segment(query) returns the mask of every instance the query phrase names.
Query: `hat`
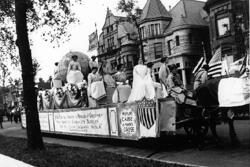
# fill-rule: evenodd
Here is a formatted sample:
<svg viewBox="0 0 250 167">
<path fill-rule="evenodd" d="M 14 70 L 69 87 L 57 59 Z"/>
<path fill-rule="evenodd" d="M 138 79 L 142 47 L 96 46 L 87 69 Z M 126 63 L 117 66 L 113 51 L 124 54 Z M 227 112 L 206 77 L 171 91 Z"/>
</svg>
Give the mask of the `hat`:
<svg viewBox="0 0 250 167">
<path fill-rule="evenodd" d="M 123 64 L 118 64 L 117 66 L 117 70 L 120 70 L 123 66 Z"/>
<path fill-rule="evenodd" d="M 162 62 L 162 63 L 166 61 L 168 58 L 169 57 L 165 57 L 161 58 L 160 62 Z"/>
<path fill-rule="evenodd" d="M 173 64 L 171 65 L 169 65 L 169 70 L 172 71 L 175 69 L 178 69 L 177 65 Z"/>
<path fill-rule="evenodd" d="M 91 56 L 91 60 L 92 59 L 96 58 L 96 56 Z"/>
<path fill-rule="evenodd" d="M 98 70 L 98 68 L 94 66 L 94 67 L 91 68 L 91 71 L 95 70 L 94 69 Z"/>
<path fill-rule="evenodd" d="M 148 68 L 150 68 L 154 65 L 153 62 L 148 62 L 147 65 Z"/>
<path fill-rule="evenodd" d="M 59 63 L 60 62 L 55 62 L 56 67 Z"/>
<path fill-rule="evenodd" d="M 74 58 L 74 57 L 78 58 L 78 56 L 77 55 L 73 55 L 70 57 Z"/>
</svg>

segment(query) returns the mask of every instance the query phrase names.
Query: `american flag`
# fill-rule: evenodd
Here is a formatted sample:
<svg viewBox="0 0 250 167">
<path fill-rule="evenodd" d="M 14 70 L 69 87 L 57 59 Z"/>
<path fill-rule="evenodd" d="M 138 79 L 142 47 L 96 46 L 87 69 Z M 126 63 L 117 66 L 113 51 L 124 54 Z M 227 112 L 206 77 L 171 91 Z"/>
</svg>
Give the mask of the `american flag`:
<svg viewBox="0 0 250 167">
<path fill-rule="evenodd" d="M 97 30 L 95 31 L 89 35 L 89 51 L 91 51 L 97 48 L 98 46 L 98 37 Z"/>
<path fill-rule="evenodd" d="M 145 98 L 143 98 L 141 102 L 140 100 L 138 103 L 138 110 L 137 110 L 139 121 L 142 125 L 148 129 L 149 129 L 155 124 L 157 117 L 156 106 L 154 101 L 152 100 L 148 100 Z"/>
<path fill-rule="evenodd" d="M 222 71 L 222 67 L 221 52 L 221 47 L 219 47 L 214 54 L 209 63 L 209 67 L 208 74 L 209 77 L 217 77 L 221 76 Z"/>
<path fill-rule="evenodd" d="M 206 65 L 205 59 L 206 58 L 202 57 L 201 58 L 195 67 L 192 73 L 194 74 L 198 72 L 202 67 L 205 63 Z"/>
</svg>

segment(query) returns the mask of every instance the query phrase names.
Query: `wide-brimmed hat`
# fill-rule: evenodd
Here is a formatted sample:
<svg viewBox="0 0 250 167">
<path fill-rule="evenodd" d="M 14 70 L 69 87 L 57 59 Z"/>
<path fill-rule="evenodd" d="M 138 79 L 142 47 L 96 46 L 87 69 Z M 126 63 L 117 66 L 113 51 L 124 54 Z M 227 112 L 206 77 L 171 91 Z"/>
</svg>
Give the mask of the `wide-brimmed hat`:
<svg viewBox="0 0 250 167">
<path fill-rule="evenodd" d="M 152 62 L 148 62 L 147 65 L 148 68 L 150 68 L 155 64 Z"/>
<path fill-rule="evenodd" d="M 178 66 L 176 64 L 173 64 L 169 65 L 169 70 L 172 71 L 175 69 L 178 70 Z"/>
<path fill-rule="evenodd" d="M 78 56 L 76 55 L 72 55 L 71 58 L 75 58 L 74 57 L 78 58 Z"/>
</svg>

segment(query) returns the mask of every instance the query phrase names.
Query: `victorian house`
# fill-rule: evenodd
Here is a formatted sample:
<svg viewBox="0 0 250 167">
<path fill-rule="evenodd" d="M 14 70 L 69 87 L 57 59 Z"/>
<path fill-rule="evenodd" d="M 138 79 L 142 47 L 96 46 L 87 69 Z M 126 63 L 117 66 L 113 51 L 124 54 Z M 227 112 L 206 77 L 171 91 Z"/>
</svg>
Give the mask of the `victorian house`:
<svg viewBox="0 0 250 167">
<path fill-rule="evenodd" d="M 123 64 L 127 70 L 127 74 L 132 77 L 132 70 L 136 60 L 138 59 L 138 46 L 136 41 L 137 41 L 138 36 L 136 27 L 134 25 L 127 21 L 126 17 L 122 17 L 113 15 L 111 11 L 108 8 L 107 11 L 105 22 L 103 26 L 102 31 L 99 37 L 98 46 L 98 57 L 99 61 L 101 61 L 105 60 L 110 62 L 112 66 L 112 67 L 115 71 L 117 65 L 119 64 Z"/>
<path fill-rule="evenodd" d="M 179 67 L 179 71 L 185 87 L 191 84 L 192 70 L 199 60 L 201 56 L 206 56 L 207 60 L 209 60 L 211 56 L 210 52 L 209 29 L 206 12 L 202 9 L 206 3 L 194 0 L 181 0 L 171 9 L 167 10 L 160 0 L 147 0 L 147 1 L 143 9 L 139 20 L 139 24 L 141 35 L 143 42 L 143 49 L 145 62 L 154 62 L 154 74 L 158 80 L 158 73 L 160 65 L 160 59 L 164 57 L 169 57 L 169 64 L 175 64 Z M 132 68 L 139 57 L 138 40 L 137 28 L 131 23 L 127 21 L 125 17 L 114 16 L 109 9 L 107 10 L 106 19 L 99 38 L 98 57 L 100 61 L 105 60 L 110 61 L 114 69 L 117 64 L 122 63 L 127 67 L 129 76 L 132 74 Z"/>
<path fill-rule="evenodd" d="M 207 11 L 209 18 L 210 37 L 211 47 L 213 54 L 220 46 L 222 49 L 222 56 L 227 55 L 232 62 L 244 56 L 249 49 L 249 0 L 208 0 L 203 8 Z"/>
<path fill-rule="evenodd" d="M 160 0 L 148 0 L 143 10 L 140 21 L 141 34 L 143 39 L 143 43 L 145 59 L 148 62 L 154 62 L 154 72 L 157 79 L 160 63 L 160 59 L 163 57 L 169 57 L 169 64 L 176 64 L 179 68 L 179 72 L 182 77 L 183 82 L 185 86 L 191 85 L 192 71 L 197 62 L 201 56 L 205 55 L 208 60 L 211 56 L 210 51 L 209 36 L 209 32 L 208 23 L 204 20 L 207 16 L 205 11 L 203 9 L 205 2 L 203 2 L 192 0 L 181 0 L 171 9 L 167 10 Z"/>
</svg>

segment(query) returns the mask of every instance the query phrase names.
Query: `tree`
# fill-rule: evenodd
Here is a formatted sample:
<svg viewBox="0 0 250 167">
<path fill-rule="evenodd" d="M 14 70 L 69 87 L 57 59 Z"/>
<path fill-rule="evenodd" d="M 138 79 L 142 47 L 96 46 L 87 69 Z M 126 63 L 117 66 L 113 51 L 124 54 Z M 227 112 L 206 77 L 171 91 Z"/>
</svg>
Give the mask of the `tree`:
<svg viewBox="0 0 250 167">
<path fill-rule="evenodd" d="M 43 35 L 44 40 L 55 43 L 59 45 L 61 40 L 63 39 L 63 41 L 69 39 L 70 35 L 67 31 L 67 27 L 72 23 L 78 22 L 70 8 L 73 2 L 69 0 L 59 0 L 61 1 L 49 0 L 46 1 L 42 0 L 0 0 L 0 24 L 2 37 L 0 37 L 1 42 L 6 44 L 2 46 L 6 49 L 6 53 L 1 54 L 4 56 L 9 55 L 10 52 L 13 52 L 10 43 L 14 43 L 16 35 L 16 44 L 18 48 L 19 54 L 19 58 L 12 54 L 11 60 L 17 59 L 20 60 L 22 72 L 23 87 L 24 93 L 24 103 L 26 111 L 27 136 L 28 140 L 28 148 L 35 149 L 43 149 L 44 147 L 40 127 L 37 106 L 36 93 L 34 79 L 34 67 L 32 61 L 30 46 L 31 41 L 28 37 L 29 33 L 33 32 L 38 29 L 44 32 Z M 7 25 L 16 24 L 16 30 L 11 30 L 6 27 L 6 20 L 10 23 Z M 8 43 L 4 42 L 3 39 L 7 39 Z M 75 0 L 75 2 L 79 2 L 79 0 Z"/>
<path fill-rule="evenodd" d="M 10 74 L 10 73 L 7 66 L 2 62 L 0 62 L 0 73 L 1 71 L 0 75 L 0 79 L 2 82 L 2 86 L 5 87 L 5 83 L 7 78 Z"/>
<path fill-rule="evenodd" d="M 135 5 L 136 1 L 134 0 L 120 0 L 118 3 L 118 7 L 117 7 L 119 11 L 123 12 L 121 13 L 126 13 L 127 15 L 128 20 L 136 26 L 138 33 L 139 40 L 139 44 L 141 55 L 142 62 L 145 63 L 145 60 L 143 48 L 143 43 L 141 33 L 140 26 L 138 22 L 138 21 L 140 17 L 140 15 L 135 11 L 139 9 L 135 9 Z"/>
<path fill-rule="evenodd" d="M 41 69 L 41 67 L 38 61 L 36 61 L 38 60 L 33 57 L 32 59 L 33 69 L 33 75 L 36 76 L 37 74 Z"/>
</svg>

